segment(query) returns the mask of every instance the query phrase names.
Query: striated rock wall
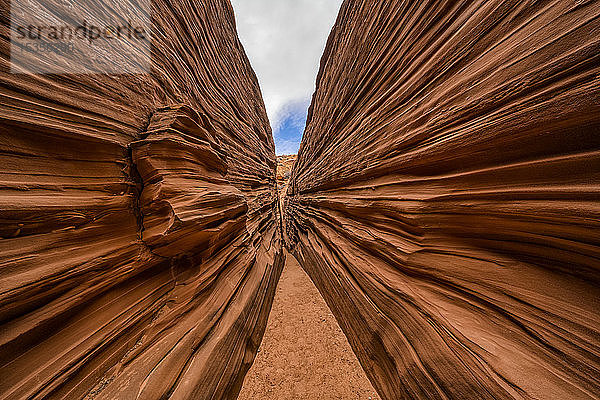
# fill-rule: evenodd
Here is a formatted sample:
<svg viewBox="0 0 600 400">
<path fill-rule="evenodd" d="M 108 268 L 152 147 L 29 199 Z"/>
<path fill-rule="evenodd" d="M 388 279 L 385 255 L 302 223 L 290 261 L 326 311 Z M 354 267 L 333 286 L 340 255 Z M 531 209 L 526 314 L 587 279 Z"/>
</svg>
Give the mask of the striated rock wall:
<svg viewBox="0 0 600 400">
<path fill-rule="evenodd" d="M 283 262 L 276 191 L 274 145 L 257 81 L 236 34 L 233 10 L 227 0 L 158 0 L 153 2 L 154 33 L 151 73 L 134 75 L 9 75 L 9 38 L 4 21 L 0 37 L 0 346 L 0 399 L 79 399 L 235 398 L 261 339 Z M 9 0 L 0 1 L 3 10 L 8 10 Z"/>
<path fill-rule="evenodd" d="M 294 155 L 284 155 L 282 156 L 277 156 L 277 181 L 280 189 L 281 188 L 286 185 L 290 178 L 292 169 L 297 157 Z"/>
<path fill-rule="evenodd" d="M 596 1 L 346 1 L 343 6 L 324 53 L 304 136 L 285 202 L 286 240 L 331 307 L 372 382 L 384 399 L 587 399 L 600 397 L 600 34 L 600 3 Z"/>
</svg>

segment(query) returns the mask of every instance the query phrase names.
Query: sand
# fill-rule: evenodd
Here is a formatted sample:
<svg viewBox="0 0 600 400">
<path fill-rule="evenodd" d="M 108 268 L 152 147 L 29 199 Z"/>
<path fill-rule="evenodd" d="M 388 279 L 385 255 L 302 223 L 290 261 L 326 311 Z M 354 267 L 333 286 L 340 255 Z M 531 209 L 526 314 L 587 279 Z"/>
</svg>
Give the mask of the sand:
<svg viewBox="0 0 600 400">
<path fill-rule="evenodd" d="M 293 256 L 288 254 L 285 268 L 278 286 L 272 310 L 263 340 L 255 362 L 246 377 L 239 399 L 243 400 L 296 399 L 379 399 L 361 367 L 347 340 L 327 305 L 306 273 L 302 270 Z"/>
</svg>

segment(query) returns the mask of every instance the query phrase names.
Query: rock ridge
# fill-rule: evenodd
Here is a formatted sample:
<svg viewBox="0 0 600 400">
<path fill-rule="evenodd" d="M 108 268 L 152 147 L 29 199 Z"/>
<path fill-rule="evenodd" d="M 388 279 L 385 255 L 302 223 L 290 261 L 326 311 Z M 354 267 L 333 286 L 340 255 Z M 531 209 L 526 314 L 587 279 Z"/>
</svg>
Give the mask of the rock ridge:
<svg viewBox="0 0 600 400">
<path fill-rule="evenodd" d="M 489 0 L 477 2 L 393 1 L 345 1 L 325 48 L 305 132 L 285 200 L 284 220 L 287 245 L 307 271 L 332 310 L 375 388 L 384 399 L 597 399 L 600 392 L 600 290 L 600 206 L 600 91 L 598 2 L 528 2 Z"/>
<path fill-rule="evenodd" d="M 161 0 L 152 2 L 153 32 L 152 71 L 143 75 L 38 75 L 10 74 L 10 28 L 3 22 L 0 38 L 0 352 L 0 399 L 77 399 L 235 398 L 260 343 L 283 262 L 273 139 L 255 75 L 237 37 L 233 11 L 227 0 L 208 0 L 197 3 Z M 8 0 L 1 0 L 2 9 L 9 9 Z"/>
</svg>

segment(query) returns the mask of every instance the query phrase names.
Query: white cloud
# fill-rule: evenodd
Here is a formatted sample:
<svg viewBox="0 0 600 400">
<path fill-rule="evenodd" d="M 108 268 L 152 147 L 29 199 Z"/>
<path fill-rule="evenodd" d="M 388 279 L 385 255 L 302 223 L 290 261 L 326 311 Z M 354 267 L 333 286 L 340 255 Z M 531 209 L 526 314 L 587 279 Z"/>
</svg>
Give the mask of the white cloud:
<svg viewBox="0 0 600 400">
<path fill-rule="evenodd" d="M 282 108 L 291 102 L 305 101 L 311 97 L 315 87 L 315 81 L 325 44 L 343 0 L 232 0 L 237 22 L 238 33 L 259 80 L 268 115 L 273 128 L 278 126 Z"/>
</svg>

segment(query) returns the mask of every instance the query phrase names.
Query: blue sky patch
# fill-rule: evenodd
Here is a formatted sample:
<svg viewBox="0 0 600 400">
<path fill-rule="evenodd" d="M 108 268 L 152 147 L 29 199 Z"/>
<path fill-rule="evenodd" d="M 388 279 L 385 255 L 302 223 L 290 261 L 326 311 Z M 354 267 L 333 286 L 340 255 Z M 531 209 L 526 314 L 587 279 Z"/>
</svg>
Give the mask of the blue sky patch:
<svg viewBox="0 0 600 400">
<path fill-rule="evenodd" d="M 276 155 L 297 154 L 304 130 L 306 121 L 308 108 L 310 104 L 310 99 L 303 99 L 301 100 L 293 101 L 286 104 L 282 107 L 277 118 L 276 126 L 273 127 L 273 132 L 276 150 Z"/>
</svg>

